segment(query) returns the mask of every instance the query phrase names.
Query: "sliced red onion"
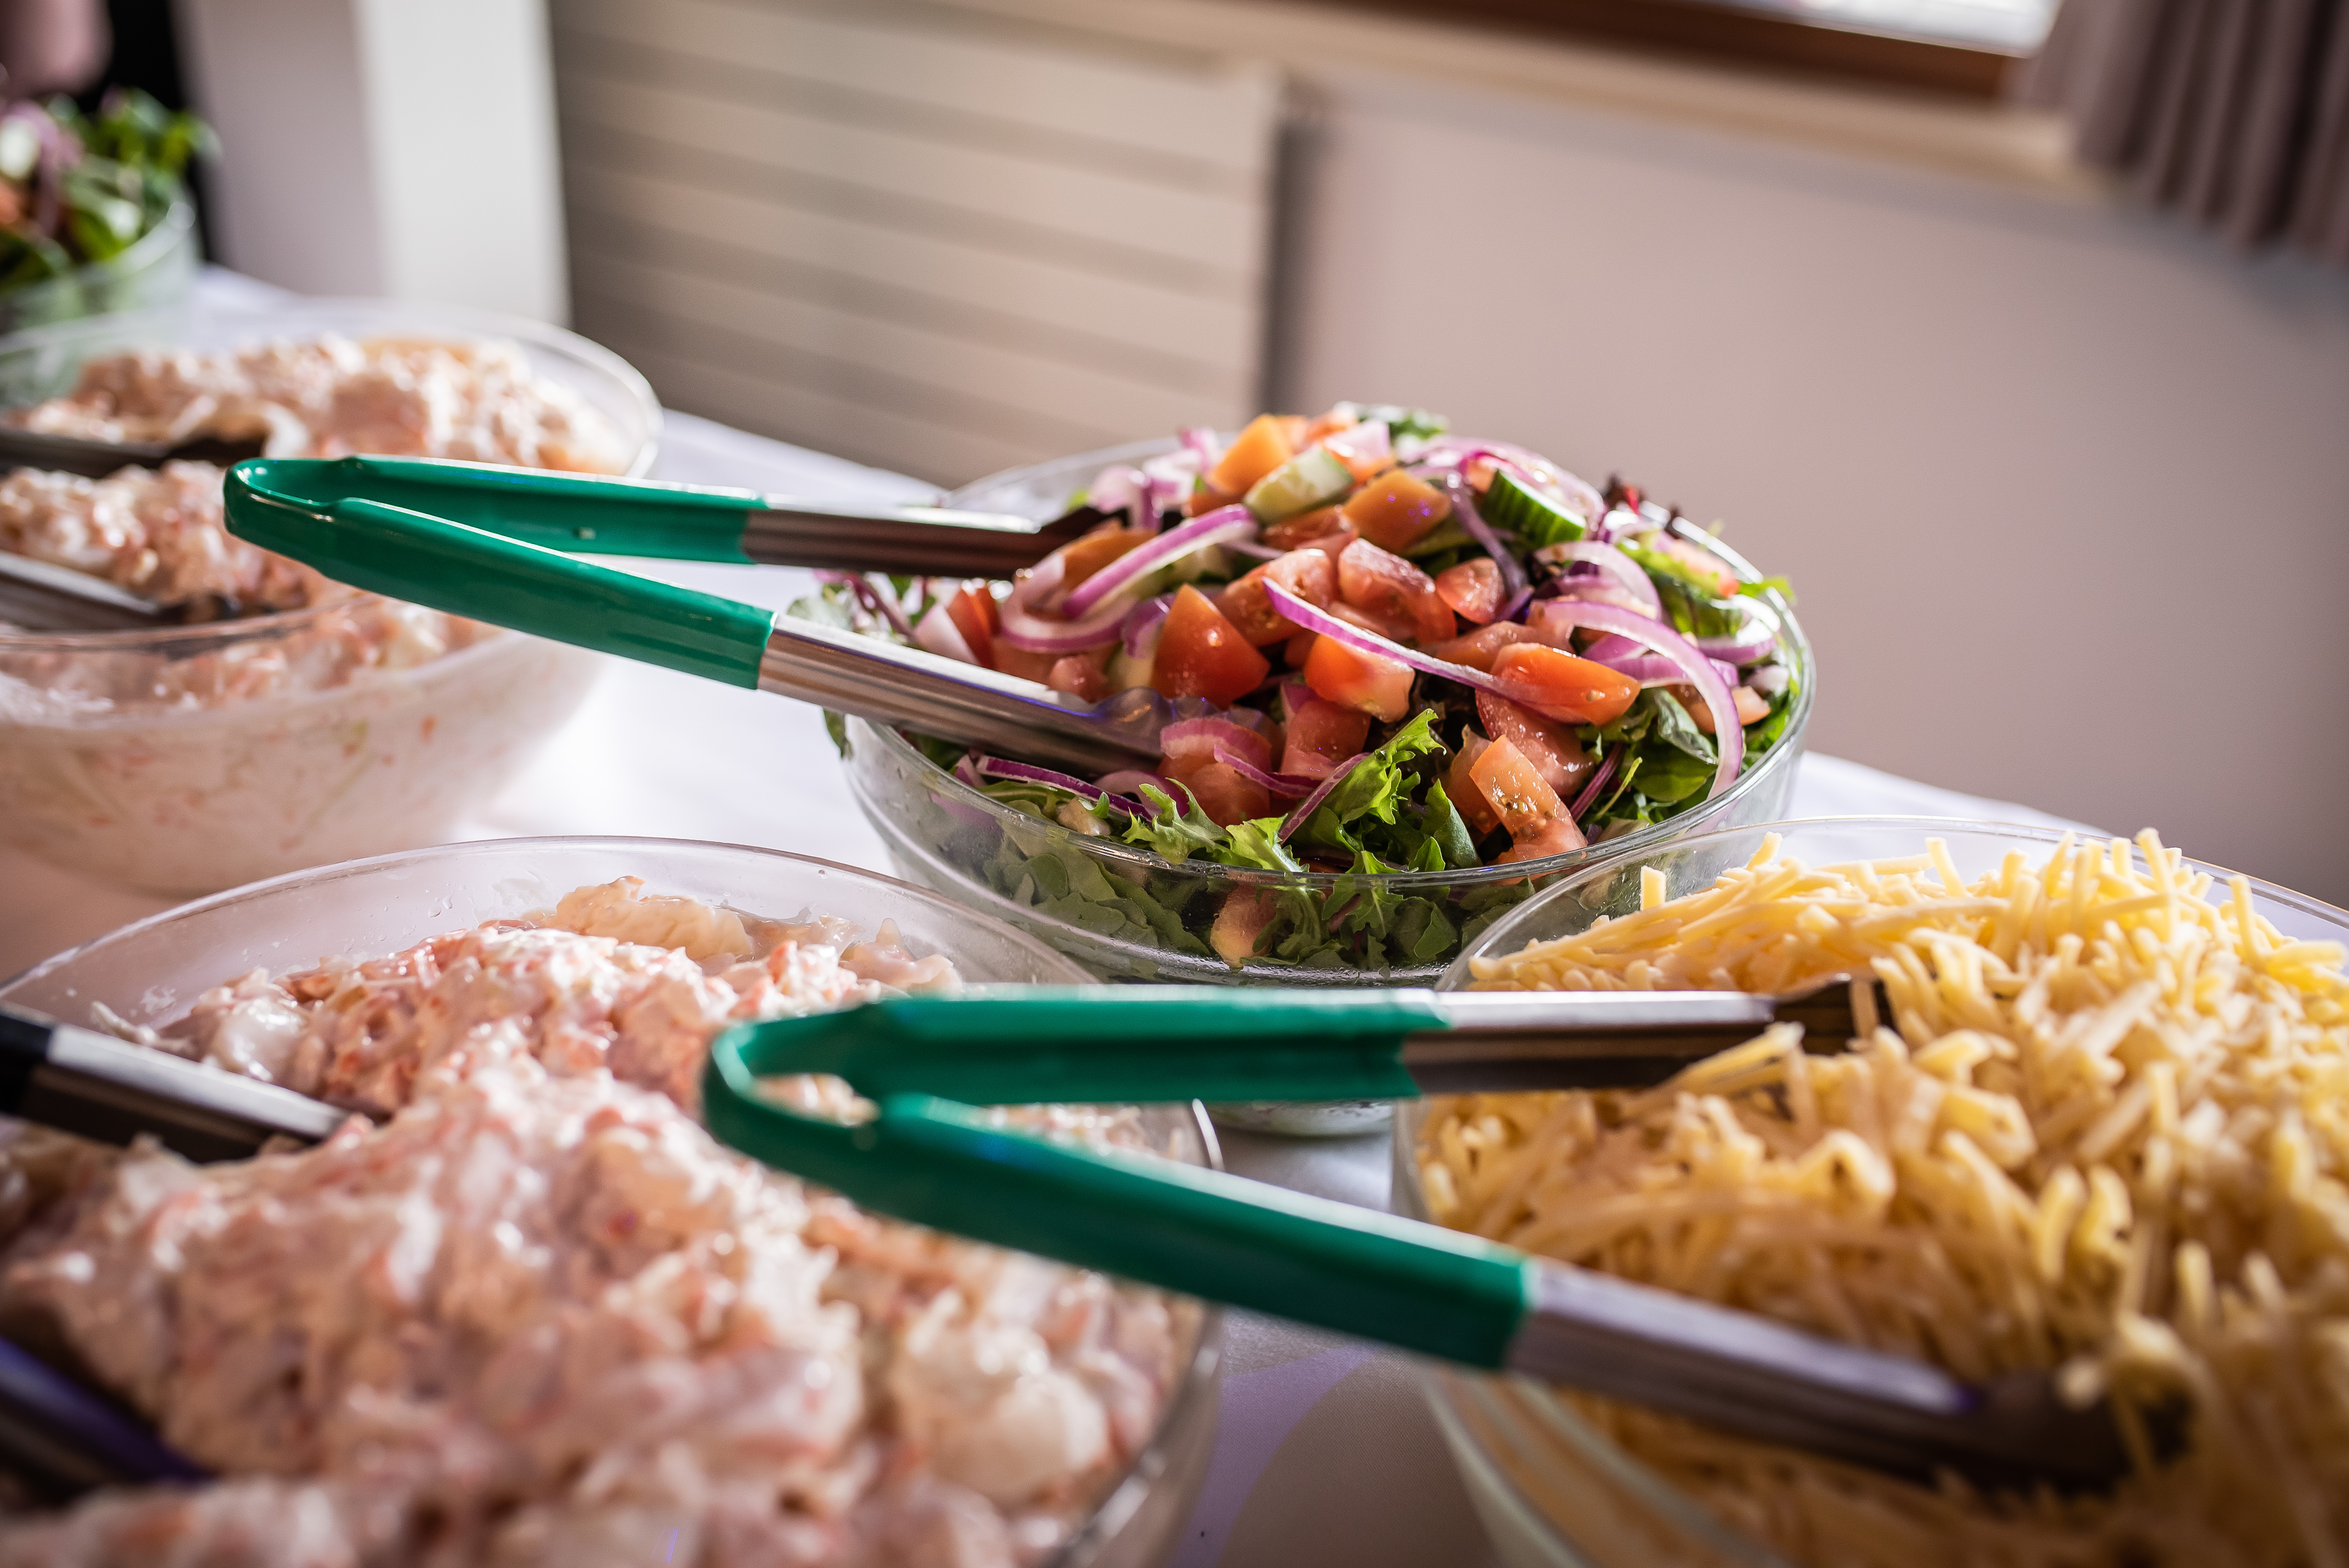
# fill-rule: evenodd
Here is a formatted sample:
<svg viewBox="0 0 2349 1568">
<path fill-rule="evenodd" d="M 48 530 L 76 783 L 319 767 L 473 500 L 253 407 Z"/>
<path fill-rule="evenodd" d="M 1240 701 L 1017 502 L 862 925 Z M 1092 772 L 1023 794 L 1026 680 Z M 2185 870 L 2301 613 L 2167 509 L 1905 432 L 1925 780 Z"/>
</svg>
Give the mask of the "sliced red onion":
<svg viewBox="0 0 2349 1568">
<path fill-rule="evenodd" d="M 1158 632 L 1162 626 L 1172 602 L 1172 595 L 1162 595 L 1135 605 L 1128 612 L 1120 628 L 1124 651 L 1129 657 L 1139 660 L 1154 648 Z"/>
<path fill-rule="evenodd" d="M 1601 763 L 1577 796 L 1568 809 L 1568 815 L 1578 827 L 1588 811 L 1594 808 L 1606 785 L 1615 773 L 1625 748 L 1619 744 L 1610 748 Z"/>
<path fill-rule="evenodd" d="M 987 760 L 975 751 L 967 751 L 954 765 L 951 774 L 958 780 L 975 789 L 982 786 L 984 779 L 979 770 L 980 762 Z"/>
<path fill-rule="evenodd" d="M 1276 611 L 1300 627 L 1326 635 L 1358 651 L 1375 654 L 1417 670 L 1475 688 L 1508 695 L 1502 684 L 1485 673 L 1408 648 L 1332 615 L 1298 596 L 1278 583 L 1267 579 L 1264 583 Z"/>
<path fill-rule="evenodd" d="M 1227 541 L 1223 546 L 1226 550 L 1247 558 L 1261 562 L 1275 560 L 1288 552 L 1257 542 L 1240 541 Z"/>
<path fill-rule="evenodd" d="M 1360 753 L 1336 766 L 1284 819 L 1275 836 L 1277 841 L 1284 842 L 1308 822 L 1324 801 L 1350 774 L 1358 765 L 1368 759 L 1369 753 Z"/>
<path fill-rule="evenodd" d="M 1322 781 L 1310 778 L 1273 772 L 1250 760 L 1226 743 L 1218 741 L 1214 748 L 1214 757 L 1244 778 L 1280 798 L 1292 799 L 1310 794 Z"/>
<path fill-rule="evenodd" d="M 1205 717 L 1167 723 L 1158 733 L 1163 756 L 1172 758 L 1210 755 L 1220 757 L 1223 748 L 1228 748 L 1260 768 L 1270 761 L 1268 738 L 1223 717 Z"/>
<path fill-rule="evenodd" d="M 1597 519 L 1605 509 L 1602 494 L 1582 479 L 1538 454 L 1510 443 L 1445 435 L 1428 443 L 1423 460 L 1458 469 L 1463 474 L 1478 460 L 1495 459 L 1522 472 L 1519 477 L 1530 479 L 1537 488 L 1550 490 L 1572 511 L 1585 519 Z"/>
<path fill-rule="evenodd" d="M 1141 795 L 1142 787 L 1147 786 L 1164 792 L 1167 789 L 1167 779 L 1156 773 L 1141 769 L 1119 769 L 1104 775 L 1095 781 L 1098 788 L 1111 795 L 1131 798 L 1138 801 L 1145 798 Z"/>
<path fill-rule="evenodd" d="M 1088 651 L 1115 642 L 1129 607 L 1122 603 L 1102 607 L 1097 614 L 1074 621 L 1048 619 L 1034 614 L 1029 607 L 1056 590 L 1065 572 L 1065 559 L 1056 551 L 1018 583 L 999 608 L 998 637 L 1013 647 L 1041 654 L 1065 655 Z"/>
<path fill-rule="evenodd" d="M 1448 477 L 1446 490 L 1456 519 L 1499 567 L 1503 580 L 1502 602 L 1494 620 L 1514 620 L 1531 596 L 1531 587 L 1515 552 L 1507 549 L 1482 517 L 1475 502 L 1472 488 L 1462 472 L 1455 472 Z"/>
<path fill-rule="evenodd" d="M 1309 686 L 1299 679 L 1283 682 L 1278 692 L 1286 704 L 1286 711 L 1293 717 L 1307 701 L 1318 700 L 1318 695 Z"/>
<path fill-rule="evenodd" d="M 1029 764 L 988 757 L 978 757 L 974 765 L 976 772 L 987 778 L 1033 783 L 1065 789 L 1091 801 L 1105 800 L 1132 815 L 1142 810 L 1140 803 L 1107 789 L 1102 786 L 1063 773 Z"/>
<path fill-rule="evenodd" d="M 1146 497 L 1150 487 L 1148 478 L 1141 469 L 1119 463 L 1104 469 L 1096 477 L 1087 495 L 1087 503 L 1102 513 L 1132 512 Z M 1154 527 L 1154 512 L 1151 521 Z"/>
<path fill-rule="evenodd" d="M 1618 547 L 1588 539 L 1550 545 L 1537 552 L 1537 558 L 1551 563 L 1568 561 L 1595 567 L 1613 583 L 1636 597 L 1656 615 L 1662 615 L 1661 599 L 1649 574 Z"/>
<path fill-rule="evenodd" d="M 1179 511 L 1193 491 L 1203 465 L 1198 453 L 1188 449 L 1180 449 L 1144 460 L 1141 468 L 1148 482 L 1148 516 L 1145 525 L 1153 533 L 1159 530 L 1161 515 L 1169 511 Z"/>
<path fill-rule="evenodd" d="M 867 611 L 881 617 L 899 634 L 910 642 L 915 640 L 915 630 L 895 601 L 861 574 L 843 571 L 820 570 L 814 573 L 817 581 L 846 586 Z"/>
<path fill-rule="evenodd" d="M 1106 599 L 1155 570 L 1195 552 L 1231 540 L 1254 537 L 1258 523 L 1246 507 L 1236 504 L 1209 511 L 1191 520 L 1110 562 L 1071 592 L 1063 606 L 1069 615 L 1081 617 Z"/>
<path fill-rule="evenodd" d="M 1645 687 L 1682 684 L 1686 679 L 1679 665 L 1670 659 L 1651 655 L 1634 655 L 1604 660 L 1594 660 L 1640 682 Z M 1739 678 L 1736 665 L 1708 658 L 1708 663 L 1726 685 L 1734 686 Z"/>
<path fill-rule="evenodd" d="M 1616 634 L 1652 649 L 1671 663 L 1712 710 L 1722 742 L 1716 746 L 1719 761 L 1708 799 L 1720 794 L 1736 779 L 1742 764 L 1743 744 L 1730 743 L 1730 736 L 1740 734 L 1729 683 L 1723 681 L 1715 665 L 1672 628 L 1614 605 L 1556 600 L 1547 602 L 1544 618 L 1554 624 L 1587 626 Z"/>
<path fill-rule="evenodd" d="M 1178 439 L 1185 449 L 1195 454 L 1202 474 L 1212 468 L 1221 456 L 1222 446 L 1217 435 L 1212 428 L 1201 427 L 1185 427 L 1178 429 Z"/>
<path fill-rule="evenodd" d="M 1692 644 L 1707 655 L 1726 660 L 1734 665 L 1752 664 L 1765 656 L 1775 647 L 1776 628 L 1772 619 L 1757 608 L 1747 606 L 1744 609 L 1746 618 L 1737 634 L 1726 636 L 1692 638 Z"/>
</svg>

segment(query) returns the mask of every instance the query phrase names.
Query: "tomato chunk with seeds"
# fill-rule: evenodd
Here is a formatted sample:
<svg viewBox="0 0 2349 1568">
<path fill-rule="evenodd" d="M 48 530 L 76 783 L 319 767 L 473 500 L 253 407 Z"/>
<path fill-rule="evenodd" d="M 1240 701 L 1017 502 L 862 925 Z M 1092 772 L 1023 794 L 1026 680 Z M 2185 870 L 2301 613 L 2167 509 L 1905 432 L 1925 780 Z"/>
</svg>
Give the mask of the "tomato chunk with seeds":
<svg viewBox="0 0 2349 1568">
<path fill-rule="evenodd" d="M 1105 673 L 1105 657 L 1093 655 L 1066 655 L 1056 661 L 1048 674 L 1046 683 L 1051 689 L 1089 701 L 1097 701 L 1111 695 L 1111 685 Z"/>
<path fill-rule="evenodd" d="M 1474 765 L 1492 743 L 1472 727 L 1464 730 L 1461 746 L 1454 751 L 1444 780 L 1444 793 L 1475 835 L 1481 838 L 1499 826 L 1499 819 L 1473 777 Z"/>
<path fill-rule="evenodd" d="M 1364 484 L 1345 504 L 1341 513 L 1361 536 L 1388 551 L 1404 552 L 1432 532 L 1452 511 L 1451 500 L 1441 491 L 1413 476 L 1397 469 Z"/>
<path fill-rule="evenodd" d="M 1359 650 L 1326 634 L 1318 637 L 1303 665 L 1304 678 L 1318 698 L 1388 721 L 1400 720 L 1408 715 L 1413 672 L 1406 665 L 1378 654 Z"/>
<path fill-rule="evenodd" d="M 1437 657 L 1489 674 L 1500 651 L 1515 643 L 1541 640 L 1537 631 L 1516 622 L 1495 622 L 1455 639 L 1431 645 L 1424 651 Z"/>
<path fill-rule="evenodd" d="M 1481 626 L 1493 621 L 1500 610 L 1504 581 L 1498 565 L 1489 558 L 1480 557 L 1457 563 L 1436 576 L 1433 583 L 1438 595 L 1455 614 Z"/>
<path fill-rule="evenodd" d="M 1479 717 L 1495 740 L 1506 739 L 1515 744 L 1547 784 L 1562 796 L 1571 796 L 1593 768 L 1576 736 L 1565 724 L 1543 716 L 1496 694 L 1479 690 L 1475 698 Z"/>
<path fill-rule="evenodd" d="M 1096 528 L 1061 549 L 1062 571 L 1061 591 L 1071 590 L 1114 561 L 1154 538 L 1154 533 L 1109 522 Z"/>
<path fill-rule="evenodd" d="M 1270 672 L 1269 663 L 1197 588 L 1186 584 L 1177 593 L 1164 623 L 1153 665 L 1152 684 L 1166 696 L 1200 696 L 1226 707 L 1259 686 Z"/>
<path fill-rule="evenodd" d="M 1296 448 L 1279 416 L 1259 415 L 1242 429 L 1205 478 L 1209 489 L 1229 495 L 1239 496 L 1295 455 Z"/>
<path fill-rule="evenodd" d="M 1564 804 L 1518 748 L 1507 739 L 1496 739 L 1480 754 L 1471 769 L 1471 777 L 1513 840 L 1522 843 L 1544 832 L 1551 820 L 1564 814 Z"/>
<path fill-rule="evenodd" d="M 997 602 L 987 590 L 965 585 L 945 601 L 948 614 L 979 665 L 993 668 L 995 655 L 995 633 L 1000 627 Z"/>
<path fill-rule="evenodd" d="M 1260 537 L 1266 546 L 1285 551 L 1311 547 L 1320 548 L 1333 556 L 1357 536 L 1355 529 L 1344 520 L 1338 507 L 1318 508 L 1265 527 Z"/>
<path fill-rule="evenodd" d="M 1588 847 L 1587 840 L 1578 826 L 1562 811 L 1530 838 L 1515 841 L 1509 848 L 1495 857 L 1493 863 L 1499 864 L 1542 859 L 1577 851 Z"/>
<path fill-rule="evenodd" d="M 1369 714 L 1342 707 L 1317 696 L 1299 705 L 1288 726 L 1280 766 L 1281 772 L 1317 779 L 1325 778 L 1339 765 L 1363 751 L 1371 721 Z"/>
<path fill-rule="evenodd" d="M 1433 580 L 1407 561 L 1364 538 L 1347 546 L 1337 560 L 1339 598 L 1389 623 L 1412 625 L 1414 634 L 1394 640 L 1423 642 L 1443 641 L 1453 637 L 1458 629 L 1452 613 L 1437 594 Z"/>
<path fill-rule="evenodd" d="M 1620 717 L 1639 696 L 1640 682 L 1605 665 L 1537 643 L 1519 642 L 1499 651 L 1490 670 L 1512 700 L 1550 717 L 1602 726 Z"/>
<path fill-rule="evenodd" d="M 1171 768 L 1165 776 L 1188 787 L 1205 814 L 1222 827 L 1269 815 L 1271 808 L 1270 793 L 1224 762 L 1197 760 L 1177 770 Z"/>
<path fill-rule="evenodd" d="M 1216 598 L 1216 606 L 1251 645 L 1262 645 L 1288 640 L 1301 629 L 1275 611 L 1265 586 L 1274 582 L 1318 607 L 1327 607 L 1337 595 L 1338 581 L 1335 565 L 1330 555 L 1318 549 L 1296 550 L 1253 569 L 1225 589 Z"/>
</svg>

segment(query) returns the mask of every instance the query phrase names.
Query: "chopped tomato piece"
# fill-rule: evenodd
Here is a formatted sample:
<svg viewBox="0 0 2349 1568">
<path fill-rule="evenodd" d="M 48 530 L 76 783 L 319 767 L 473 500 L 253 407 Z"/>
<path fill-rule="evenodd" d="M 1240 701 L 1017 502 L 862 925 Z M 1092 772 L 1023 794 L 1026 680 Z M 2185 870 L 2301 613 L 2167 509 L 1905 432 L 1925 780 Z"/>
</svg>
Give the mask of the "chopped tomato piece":
<svg viewBox="0 0 2349 1568">
<path fill-rule="evenodd" d="M 1172 773 L 1214 761 L 1217 746 L 1259 768 L 1268 768 L 1275 752 L 1271 739 L 1264 733 L 1229 719 L 1219 719 L 1206 728 L 1173 738 L 1162 737 L 1164 765 Z"/>
<path fill-rule="evenodd" d="M 1230 496 L 1238 497 L 1296 454 L 1297 445 L 1283 428 L 1280 417 L 1261 414 L 1244 428 L 1205 478 L 1209 488 Z"/>
<path fill-rule="evenodd" d="M 1358 650 L 1326 634 L 1318 638 L 1303 666 L 1304 678 L 1318 697 L 1392 722 L 1408 715 L 1413 672 L 1406 665 L 1377 654 Z"/>
<path fill-rule="evenodd" d="M 1257 953 L 1266 932 L 1271 927 L 1278 913 L 1278 896 L 1271 890 L 1242 885 L 1232 890 L 1218 911 L 1209 933 L 1209 945 L 1233 967 L 1239 967 Z"/>
<path fill-rule="evenodd" d="M 1045 682 L 1050 688 L 1088 701 L 1095 701 L 1111 695 L 1111 686 L 1103 668 L 1105 659 L 1091 655 L 1063 656 L 1053 664 Z"/>
<path fill-rule="evenodd" d="M 992 667 L 994 659 L 994 634 L 999 624 L 997 603 L 987 590 L 966 585 L 944 601 L 949 616 L 979 665 Z"/>
<path fill-rule="evenodd" d="M 1048 683 L 1053 666 L 1059 662 L 1059 655 L 1020 649 L 998 637 L 995 644 L 993 667 L 1002 673 L 1041 684 Z"/>
<path fill-rule="evenodd" d="M 1163 625 L 1153 665 L 1153 685 L 1166 696 L 1199 696 L 1226 707 L 1259 686 L 1270 672 L 1269 663 L 1196 588 L 1187 584 L 1178 591 Z"/>
<path fill-rule="evenodd" d="M 1444 793 L 1475 835 L 1481 838 L 1499 826 L 1499 818 L 1472 776 L 1475 762 L 1491 743 L 1473 727 L 1464 730 L 1462 744 L 1455 751 L 1444 780 Z"/>
<path fill-rule="evenodd" d="M 1297 415 L 1267 416 L 1275 419 L 1292 453 L 1301 452 L 1313 443 L 1309 434 L 1311 423 L 1308 417 Z"/>
<path fill-rule="evenodd" d="M 1382 476 L 1363 486 L 1344 505 L 1342 513 L 1362 537 L 1387 550 L 1400 552 L 1418 542 L 1452 513 L 1451 502 L 1444 493 L 1413 476 L 1398 470 Z"/>
<path fill-rule="evenodd" d="M 1602 726 L 1620 717 L 1639 696 L 1639 682 L 1609 667 L 1537 643 L 1519 642 L 1499 651 L 1490 672 L 1503 683 L 1510 698 L 1547 717 Z"/>
<path fill-rule="evenodd" d="M 1548 858 L 1577 851 L 1588 847 L 1586 839 L 1578 827 L 1562 812 L 1549 820 L 1534 837 L 1514 841 L 1511 846 L 1495 858 L 1494 863 L 1498 864 Z"/>
<path fill-rule="evenodd" d="M 1218 490 L 1210 486 L 1202 485 L 1195 490 L 1185 500 L 1182 508 L 1185 517 L 1195 517 L 1228 505 L 1237 504 L 1240 499 L 1237 494 Z"/>
<path fill-rule="evenodd" d="M 1519 642 L 1541 640 L 1537 632 L 1516 622 L 1496 622 L 1458 638 L 1432 645 L 1425 650 L 1435 657 L 1490 674 L 1495 658 L 1503 648 Z"/>
<path fill-rule="evenodd" d="M 1496 739 L 1480 754 L 1471 768 L 1472 779 L 1515 841 L 1524 842 L 1544 833 L 1550 820 L 1564 813 L 1564 804 L 1518 748 L 1507 739 Z"/>
<path fill-rule="evenodd" d="M 1479 691 L 1475 696 L 1479 717 L 1495 740 L 1507 739 L 1516 747 L 1549 787 L 1563 796 L 1570 796 L 1593 768 L 1575 734 L 1564 724 L 1490 692 Z"/>
<path fill-rule="evenodd" d="M 1280 771 L 1317 779 L 1327 777 L 1337 765 L 1362 752 L 1371 723 L 1369 715 L 1315 696 L 1299 705 L 1287 727 L 1287 743 L 1281 758 Z"/>
<path fill-rule="evenodd" d="M 1713 712 L 1692 683 L 1678 683 L 1665 688 L 1689 713 L 1699 729 L 1707 734 L 1716 733 Z M 1732 688 L 1732 696 L 1740 727 L 1749 726 L 1766 717 L 1770 710 L 1767 699 L 1749 687 L 1739 686 Z"/>
<path fill-rule="evenodd" d="M 1275 582 L 1318 607 L 1327 607 L 1338 593 L 1338 577 L 1331 556 L 1318 549 L 1293 551 L 1253 569 L 1223 591 L 1216 600 L 1217 607 L 1252 645 L 1261 645 L 1288 639 L 1300 630 L 1274 609 L 1265 584 Z"/>
<path fill-rule="evenodd" d="M 1392 616 L 1382 613 L 1361 608 L 1340 601 L 1327 608 L 1337 617 L 1394 643 L 1406 644 L 1413 642 L 1418 629 L 1415 620 Z"/>
<path fill-rule="evenodd" d="M 1285 643 L 1283 648 L 1283 660 L 1288 666 L 1294 669 L 1301 669 L 1319 638 L 1319 634 L 1309 631 L 1300 631 Z"/>
<path fill-rule="evenodd" d="M 1436 576 L 1433 583 L 1438 596 L 1460 617 L 1480 625 L 1492 622 L 1500 610 L 1504 581 L 1498 565 L 1489 558 L 1478 557 L 1454 565 Z"/>
<path fill-rule="evenodd" d="M 1356 531 L 1345 521 L 1339 508 L 1332 506 L 1319 508 L 1288 518 L 1264 528 L 1260 536 L 1266 546 L 1287 551 L 1309 547 L 1321 548 L 1333 556 L 1356 536 Z"/>
<path fill-rule="evenodd" d="M 1406 561 L 1362 537 L 1346 547 L 1337 560 L 1338 594 L 1345 602 L 1395 624 L 1409 624 L 1413 629 L 1411 634 L 1395 640 L 1426 643 L 1452 638 L 1458 630 L 1452 613 L 1436 593 L 1433 580 Z"/>
<path fill-rule="evenodd" d="M 1170 769 L 1166 776 L 1187 786 L 1208 818 L 1225 827 L 1268 815 L 1271 809 L 1270 793 L 1226 764 L 1211 760 L 1189 762 L 1178 771 Z"/>
<path fill-rule="evenodd" d="M 1154 533 L 1111 523 L 1099 526 L 1061 549 L 1062 567 L 1061 589 L 1072 589 L 1114 561 L 1154 537 Z"/>
</svg>

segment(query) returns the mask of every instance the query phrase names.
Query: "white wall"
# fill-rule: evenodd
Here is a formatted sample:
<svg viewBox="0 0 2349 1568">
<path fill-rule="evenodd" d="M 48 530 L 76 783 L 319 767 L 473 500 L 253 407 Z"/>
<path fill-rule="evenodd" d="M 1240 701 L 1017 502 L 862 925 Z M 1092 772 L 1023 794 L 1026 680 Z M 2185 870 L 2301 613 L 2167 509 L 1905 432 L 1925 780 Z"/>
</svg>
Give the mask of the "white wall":
<svg viewBox="0 0 2349 1568">
<path fill-rule="evenodd" d="M 470 305 L 560 323 L 569 314 L 558 166 L 543 0 L 178 0 L 177 16 L 197 106 L 220 130 L 224 155 L 212 182 L 217 260 L 269 282 L 306 294 L 384 296 Z"/>
<path fill-rule="evenodd" d="M 2349 278 L 2281 261 L 2245 262 L 2215 244 L 2103 202 L 1860 162 L 1796 148 L 1344 68 L 1313 73 L 1328 108 L 1309 172 L 1286 379 L 1291 404 L 1318 407 L 1336 397 L 1411 400 L 1451 413 L 1458 428 L 1529 443 L 1602 480 L 1615 468 L 1702 520 L 1725 519 L 1730 540 L 1767 569 L 1792 575 L 1824 668 L 1814 748 L 2131 832 L 2149 823 L 2190 853 L 2349 903 L 2349 837 L 2336 819 L 2349 749 Z"/>
</svg>

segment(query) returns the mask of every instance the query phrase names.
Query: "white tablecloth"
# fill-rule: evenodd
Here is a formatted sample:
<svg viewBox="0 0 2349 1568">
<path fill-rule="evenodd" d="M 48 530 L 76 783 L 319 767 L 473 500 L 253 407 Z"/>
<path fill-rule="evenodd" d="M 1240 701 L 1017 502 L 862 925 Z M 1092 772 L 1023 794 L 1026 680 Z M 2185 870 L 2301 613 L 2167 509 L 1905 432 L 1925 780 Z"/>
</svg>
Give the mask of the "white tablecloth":
<svg viewBox="0 0 2349 1568">
<path fill-rule="evenodd" d="M 1237 1314 L 1227 1326 L 1224 1417 L 1208 1480 L 1170 1568 L 1273 1568 L 1305 1563 L 1342 1563 L 1361 1568 L 1489 1561 L 1477 1527 L 1402 1359 L 1275 1321 Z M 886 872 L 881 842 L 855 810 L 816 709 L 644 665 L 613 661 L 574 719 L 460 838 L 596 833 L 689 838 L 785 848 Z M 674 414 L 656 477 L 869 503 L 929 497 L 926 485 Z M 0 850 L 0 975 L 166 905 L 166 901 L 91 885 L 66 871 Z M 1955 794 L 1829 757 L 1803 759 L 1791 815 L 1899 814 L 2065 823 L 2025 808 Z M 1226 1154 L 1240 1173 L 1382 1209 L 1388 1197 L 1385 1137 L 1315 1143 L 1230 1134 Z M 778 608 L 808 589 L 803 573 L 756 568 L 668 566 L 660 574 Z"/>
</svg>

